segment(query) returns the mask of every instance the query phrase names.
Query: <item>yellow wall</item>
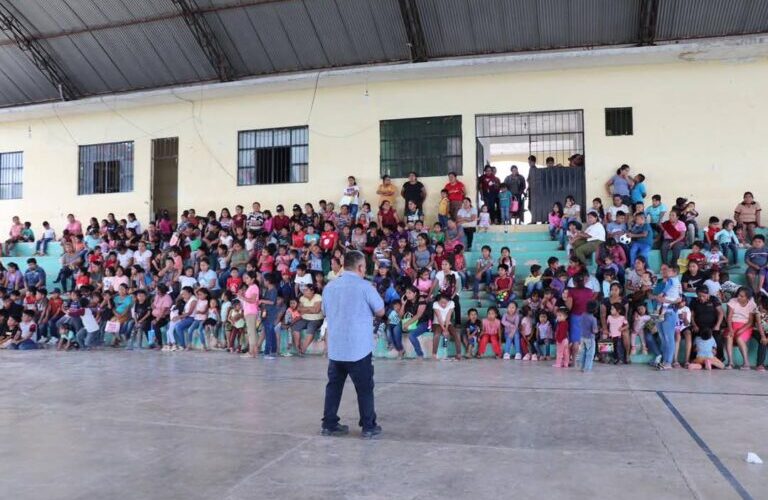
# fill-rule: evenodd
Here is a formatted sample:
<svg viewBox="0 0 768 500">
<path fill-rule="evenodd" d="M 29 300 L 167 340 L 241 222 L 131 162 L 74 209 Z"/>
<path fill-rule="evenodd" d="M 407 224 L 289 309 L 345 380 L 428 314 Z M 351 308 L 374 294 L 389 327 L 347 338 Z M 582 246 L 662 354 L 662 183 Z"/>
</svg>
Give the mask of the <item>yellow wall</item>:
<svg viewBox="0 0 768 500">
<path fill-rule="evenodd" d="M 589 198 L 606 195 L 602 184 L 622 162 L 647 175 L 650 194 L 659 192 L 668 202 L 678 194 L 697 200 L 702 216 L 728 216 L 746 188 L 755 191 L 758 199 L 768 199 L 766 190 L 767 170 L 761 163 L 767 158 L 768 61 L 761 59 L 746 63 L 703 62 L 502 74 L 491 76 L 371 83 L 366 98 L 364 85 L 319 88 L 310 117 L 312 89 L 214 100 L 201 95 L 202 100 L 113 111 L 65 116 L 0 124 L 0 152 L 24 150 L 24 199 L 0 202 L 0 228 L 16 213 L 36 226 L 46 218 L 59 230 L 68 211 L 83 219 L 113 211 L 120 217 L 132 210 L 144 221 L 150 216 L 151 138 L 179 136 L 179 206 L 206 210 L 260 201 L 263 207 L 307 201 L 337 200 L 347 175 L 356 174 L 366 199 L 373 198 L 379 174 L 379 119 L 459 114 L 463 115 L 463 149 L 465 184 L 474 185 L 475 157 L 474 115 L 486 113 L 584 109 Z M 236 187 L 237 135 L 238 130 L 305 125 L 310 119 L 309 184 Z M 77 196 L 78 144 L 135 140 L 134 192 L 130 193 Z M 634 107 L 634 136 L 605 137 L 604 107 Z M 430 193 L 428 216 L 444 178 L 423 179 Z"/>
</svg>

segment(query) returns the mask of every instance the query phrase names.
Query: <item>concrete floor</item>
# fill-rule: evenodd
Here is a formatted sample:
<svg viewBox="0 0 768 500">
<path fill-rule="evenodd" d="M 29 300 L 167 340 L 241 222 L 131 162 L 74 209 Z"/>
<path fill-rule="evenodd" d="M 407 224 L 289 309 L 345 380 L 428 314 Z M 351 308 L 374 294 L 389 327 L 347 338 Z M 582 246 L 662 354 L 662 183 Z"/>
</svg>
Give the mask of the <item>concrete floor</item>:
<svg viewBox="0 0 768 500">
<path fill-rule="evenodd" d="M 355 431 L 346 438 L 319 437 L 326 361 L 318 357 L 302 359 L 248 360 L 221 353 L 163 354 L 151 352 L 0 352 L 3 382 L 0 392 L 0 497 L 14 500 L 35 499 L 359 499 L 498 498 L 502 497 L 590 499 L 599 498 L 768 498 L 768 465 L 749 465 L 743 460 L 750 450 L 768 459 L 768 373 L 738 372 L 693 373 L 681 370 L 659 373 L 642 366 L 610 367 L 598 365 L 592 375 L 550 368 L 546 363 L 483 360 L 467 362 L 376 361 L 376 405 L 384 434 L 376 441 L 360 441 L 353 387 L 348 383 L 340 415 Z"/>
</svg>

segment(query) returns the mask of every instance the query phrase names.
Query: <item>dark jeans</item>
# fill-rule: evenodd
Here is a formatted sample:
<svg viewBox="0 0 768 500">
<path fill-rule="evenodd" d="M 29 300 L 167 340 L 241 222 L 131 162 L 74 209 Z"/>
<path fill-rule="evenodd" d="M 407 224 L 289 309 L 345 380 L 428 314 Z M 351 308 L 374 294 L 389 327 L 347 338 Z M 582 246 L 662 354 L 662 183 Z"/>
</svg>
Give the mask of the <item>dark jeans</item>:
<svg viewBox="0 0 768 500">
<path fill-rule="evenodd" d="M 757 353 L 756 366 L 765 366 L 766 355 L 768 350 L 768 346 L 764 345 L 765 344 L 760 343 L 760 339 L 761 338 L 757 337 L 758 347 Z"/>
<path fill-rule="evenodd" d="M 325 394 L 324 415 L 322 421 L 322 428 L 331 430 L 336 428 L 339 424 L 338 410 L 341 400 L 344 386 L 347 376 L 351 378 L 356 390 L 360 417 L 359 424 L 364 432 L 373 430 L 376 425 L 376 416 L 374 408 L 374 370 L 372 362 L 372 354 L 368 354 L 365 358 L 353 362 L 337 361 L 329 359 L 328 370 L 328 381 Z"/>
<path fill-rule="evenodd" d="M 678 260 L 680 256 L 681 251 L 685 248 L 685 243 L 681 241 L 673 245 L 671 244 L 671 240 L 666 240 L 666 239 L 662 242 L 661 251 L 661 255 L 662 263 L 669 265 L 676 265 Z"/>
<path fill-rule="evenodd" d="M 466 246 L 465 250 L 471 250 L 476 229 L 475 227 L 466 227 L 464 228 L 463 229 L 465 234 L 466 240 Z"/>
<path fill-rule="evenodd" d="M 498 192 L 483 192 L 482 195 L 483 200 L 488 207 L 488 209 L 492 222 L 497 222 L 499 218 L 499 196 Z"/>
<path fill-rule="evenodd" d="M 265 355 L 273 355 L 277 353 L 277 342 L 276 333 L 274 323 L 265 319 L 262 323 L 264 330 L 265 340 L 265 344 L 264 351 Z"/>
</svg>

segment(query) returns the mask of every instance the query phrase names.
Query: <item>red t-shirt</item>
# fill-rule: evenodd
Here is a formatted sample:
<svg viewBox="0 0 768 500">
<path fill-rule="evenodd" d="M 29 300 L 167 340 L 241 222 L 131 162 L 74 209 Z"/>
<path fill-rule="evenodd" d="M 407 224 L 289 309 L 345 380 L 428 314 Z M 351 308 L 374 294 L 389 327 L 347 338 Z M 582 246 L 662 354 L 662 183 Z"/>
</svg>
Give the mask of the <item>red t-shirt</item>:
<svg viewBox="0 0 768 500">
<path fill-rule="evenodd" d="M 295 248 L 300 248 L 304 246 L 304 241 L 305 233 L 302 231 L 297 232 L 293 233 L 292 238 L 292 246 Z"/>
<path fill-rule="evenodd" d="M 568 338 L 569 326 L 567 320 L 562 322 L 558 322 L 556 328 L 555 337 L 555 341 L 559 343 Z"/>
<path fill-rule="evenodd" d="M 262 258 L 262 262 L 260 266 L 260 272 L 266 272 L 270 273 L 274 271 L 274 266 L 275 260 L 273 256 L 269 255 Z"/>
<path fill-rule="evenodd" d="M 690 254 L 689 254 L 687 258 L 688 262 L 695 262 L 700 264 L 706 260 L 706 256 L 703 253 L 699 252 L 694 252 Z"/>
<path fill-rule="evenodd" d="M 233 227 L 245 227 L 246 215 L 241 213 L 239 214 L 236 213 L 232 218 L 232 223 Z"/>
<path fill-rule="evenodd" d="M 513 280 L 509 276 L 502 278 L 500 277 L 496 278 L 495 283 L 496 289 L 497 291 L 510 290 L 513 285 Z"/>
<path fill-rule="evenodd" d="M 324 250 L 331 250 L 335 247 L 338 240 L 338 234 L 333 231 L 325 231 L 321 234 L 320 243 L 320 247 Z"/>
<path fill-rule="evenodd" d="M 719 232 L 719 228 L 711 226 L 708 226 L 706 233 L 706 238 L 708 242 L 714 242 L 715 240 L 715 235 Z"/>
<path fill-rule="evenodd" d="M 465 187 L 463 183 L 457 180 L 454 184 L 447 183 L 444 188 L 447 192 L 449 201 L 462 201 L 465 195 Z"/>
<path fill-rule="evenodd" d="M 279 231 L 285 228 L 290 228 L 290 218 L 285 215 L 277 215 L 272 218 L 272 231 Z"/>
<path fill-rule="evenodd" d="M 226 287 L 231 293 L 236 294 L 240 288 L 242 284 L 242 280 L 239 276 L 237 277 L 229 277 L 226 282 Z"/>
</svg>

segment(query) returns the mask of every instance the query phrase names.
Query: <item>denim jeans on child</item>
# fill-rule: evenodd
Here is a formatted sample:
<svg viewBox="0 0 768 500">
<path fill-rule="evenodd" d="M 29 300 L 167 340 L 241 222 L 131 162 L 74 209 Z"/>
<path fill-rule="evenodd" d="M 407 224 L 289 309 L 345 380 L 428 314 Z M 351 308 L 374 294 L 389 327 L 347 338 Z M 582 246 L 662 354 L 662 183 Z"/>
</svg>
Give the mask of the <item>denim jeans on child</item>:
<svg viewBox="0 0 768 500">
<path fill-rule="evenodd" d="M 39 240 L 38 240 L 36 244 L 36 251 L 38 252 L 42 252 L 43 254 L 47 254 L 47 250 L 48 244 L 53 240 L 49 238 L 44 238 Z"/>
<path fill-rule="evenodd" d="M 194 321 L 191 317 L 185 317 L 178 322 L 175 327 L 174 332 L 174 338 L 177 344 L 181 347 L 186 347 L 186 338 L 185 340 L 186 331 L 190 328 Z"/>
<path fill-rule="evenodd" d="M 277 353 L 277 343 L 275 327 L 273 323 L 265 319 L 262 323 L 264 329 L 265 341 L 265 346 L 264 351 L 265 355 L 273 355 Z"/>
<path fill-rule="evenodd" d="M 476 296 L 479 292 L 480 283 L 484 283 L 488 288 L 493 281 L 493 274 L 491 270 L 483 272 L 479 279 L 475 276 L 473 287 L 473 294 Z"/>
<path fill-rule="evenodd" d="M 724 256 L 728 259 L 729 263 L 734 265 L 738 263 L 738 245 L 732 242 L 721 245 L 721 250 Z"/>
<path fill-rule="evenodd" d="M 418 323 L 416 328 L 408 333 L 409 339 L 416 353 L 417 357 L 422 358 L 424 357 L 423 349 L 422 351 L 419 340 L 419 336 L 429 331 L 428 323 Z"/>
<path fill-rule="evenodd" d="M 581 337 L 579 349 L 577 356 L 576 366 L 585 371 L 591 371 L 592 369 L 595 353 L 595 341 L 594 337 Z"/>
<path fill-rule="evenodd" d="M 389 340 L 398 352 L 402 352 L 404 350 L 402 340 L 402 329 L 400 324 L 391 324 L 387 326 L 388 338 Z"/>
<path fill-rule="evenodd" d="M 643 242 L 634 242 L 630 245 L 629 260 L 629 264 L 633 265 L 635 261 L 638 256 L 642 256 L 647 262 L 651 248 L 651 245 Z"/>
</svg>

